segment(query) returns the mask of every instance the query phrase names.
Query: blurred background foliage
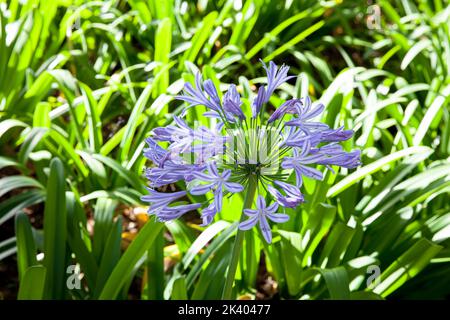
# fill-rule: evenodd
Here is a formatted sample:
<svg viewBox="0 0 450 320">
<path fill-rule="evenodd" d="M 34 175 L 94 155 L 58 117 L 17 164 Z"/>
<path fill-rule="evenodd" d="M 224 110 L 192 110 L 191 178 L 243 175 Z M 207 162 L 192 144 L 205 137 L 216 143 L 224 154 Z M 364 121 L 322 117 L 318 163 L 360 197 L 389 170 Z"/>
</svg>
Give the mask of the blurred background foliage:
<svg viewBox="0 0 450 320">
<path fill-rule="evenodd" d="M 259 240 L 258 235 L 247 231 L 234 293 L 240 299 L 367 299 L 448 298 L 450 293 L 450 106 L 450 7 L 447 0 L 341 1 L 198 0 L 20 1 L 1 1 L 0 6 L 0 237 L 0 299 L 212 299 L 220 297 L 242 199 L 226 202 L 219 219 L 207 228 L 198 227 L 198 213 L 192 213 L 175 222 L 163 224 L 149 220 L 139 196 L 145 192 L 143 141 L 153 127 L 168 124 L 183 105 L 172 98 L 198 69 L 217 84 L 237 83 L 242 96 L 250 99 L 258 85 L 265 81 L 260 60 L 289 64 L 297 79 L 283 86 L 271 103 L 276 108 L 284 98 L 309 96 L 327 105 L 323 120 L 335 127 L 355 128 L 355 137 L 345 147 L 362 149 L 363 165 L 357 170 L 328 173 L 323 183 L 305 179 L 307 203 L 298 211 L 290 210 L 291 221 L 277 227 L 271 247 Z M 203 121 L 200 110 L 189 119 Z M 72 275 L 80 271 L 80 287 Z"/>
</svg>

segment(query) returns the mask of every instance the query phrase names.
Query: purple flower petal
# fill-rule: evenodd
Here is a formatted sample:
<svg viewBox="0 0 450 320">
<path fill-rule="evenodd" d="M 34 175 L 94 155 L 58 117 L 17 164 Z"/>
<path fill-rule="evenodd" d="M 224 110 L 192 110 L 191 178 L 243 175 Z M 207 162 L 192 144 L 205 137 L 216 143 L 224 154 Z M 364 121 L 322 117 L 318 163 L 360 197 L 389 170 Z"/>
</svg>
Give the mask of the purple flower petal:
<svg viewBox="0 0 450 320">
<path fill-rule="evenodd" d="M 282 84 L 295 77 L 296 76 L 288 76 L 287 74 L 289 70 L 288 66 L 283 65 L 278 69 L 277 65 L 271 61 L 269 63 L 269 69 L 263 62 L 263 66 L 267 73 L 267 84 L 264 102 L 269 101 L 270 97 L 276 89 Z"/>
<path fill-rule="evenodd" d="M 301 171 L 303 174 L 304 175 L 313 179 L 319 180 L 323 180 L 323 173 L 317 169 L 306 166 L 301 166 Z"/>
<path fill-rule="evenodd" d="M 248 209 L 244 209 L 244 213 L 250 218 L 243 222 L 238 226 L 242 230 L 247 230 L 254 226 L 258 222 L 264 238 L 268 243 L 271 243 L 272 237 L 271 230 L 266 218 L 268 218 L 274 222 L 279 223 L 286 222 L 289 218 L 289 216 L 285 214 L 274 214 L 278 207 L 278 203 L 274 203 L 267 207 L 264 197 L 262 195 L 258 195 L 256 203 L 257 210 Z"/>
<path fill-rule="evenodd" d="M 256 204 L 258 209 L 264 211 L 266 209 L 265 198 L 260 195 L 259 194 L 257 198 L 257 202 Z"/>
<path fill-rule="evenodd" d="M 148 189 L 149 195 L 144 196 L 141 198 L 143 201 L 150 202 L 150 205 L 148 211 L 149 214 L 155 214 L 160 221 L 167 221 L 175 219 L 188 212 L 199 208 L 202 204 L 194 204 L 182 205 L 170 207 L 170 203 L 186 195 L 186 191 L 182 191 L 171 193 L 166 193 L 155 191 L 157 190 Z"/>
<path fill-rule="evenodd" d="M 217 212 L 213 201 L 207 208 L 203 209 L 201 217 L 202 217 L 203 222 L 201 226 L 205 226 L 210 224 L 213 220 Z"/>
<path fill-rule="evenodd" d="M 149 192 L 149 194 L 141 197 L 141 200 L 146 202 L 155 203 L 155 207 L 158 207 L 167 205 L 172 202 L 186 195 L 186 191 L 182 191 L 170 193 L 159 192 L 155 190 L 147 188 Z"/>
<path fill-rule="evenodd" d="M 260 111 L 265 100 L 265 90 L 264 86 L 260 86 L 258 92 L 258 93 L 254 100 L 252 104 L 252 117 L 255 119 L 260 112 Z"/>
<path fill-rule="evenodd" d="M 219 185 L 215 191 L 214 194 L 214 202 L 218 212 L 221 212 L 222 208 L 223 194 L 223 190 L 222 185 Z"/>
<path fill-rule="evenodd" d="M 236 86 L 232 84 L 229 88 L 223 99 L 223 107 L 226 112 L 231 114 L 243 120 L 245 119 L 245 115 L 242 110 L 241 106 L 242 104 L 239 93 L 237 91 Z"/>
<path fill-rule="evenodd" d="M 195 210 L 201 207 L 201 204 L 190 204 L 186 205 L 182 205 L 173 207 L 165 207 L 160 211 L 156 213 L 157 219 L 162 222 L 164 222 L 176 219 L 188 212 Z"/>
<path fill-rule="evenodd" d="M 144 149 L 144 156 L 151 160 L 154 163 L 159 166 L 160 165 L 167 159 L 169 152 L 160 147 L 155 140 L 151 138 L 147 138 L 146 141 L 148 145 L 148 148 Z"/>
<path fill-rule="evenodd" d="M 226 189 L 231 192 L 234 193 L 238 193 L 243 191 L 244 189 L 244 187 L 238 183 L 229 182 L 225 182 L 224 184 Z"/>
<path fill-rule="evenodd" d="M 212 183 L 208 184 L 202 185 L 193 186 L 195 187 L 191 188 L 189 192 L 193 195 L 201 195 L 205 194 L 211 190 L 211 188 L 215 185 Z"/>
<path fill-rule="evenodd" d="M 279 204 L 275 202 L 274 203 L 267 207 L 266 212 L 269 213 L 275 213 L 277 210 L 279 206 Z"/>
<path fill-rule="evenodd" d="M 208 170 L 210 175 L 212 175 L 217 178 L 218 176 L 219 178 L 219 173 L 217 167 L 215 163 L 209 163 L 207 164 L 207 168 Z"/>
<path fill-rule="evenodd" d="M 220 101 L 214 86 L 211 81 L 206 80 L 203 84 L 205 92 L 210 96 L 211 100 L 209 99 L 203 91 L 202 82 L 202 78 L 199 72 L 196 76 L 196 88 L 194 89 L 190 83 L 185 83 L 185 95 L 175 96 L 176 99 L 185 101 L 189 103 L 189 107 L 200 105 L 203 105 L 212 110 L 216 111 L 220 111 Z"/>
<path fill-rule="evenodd" d="M 246 215 L 251 216 L 256 215 L 258 214 L 258 210 L 248 209 L 244 209 L 243 211 Z"/>
<path fill-rule="evenodd" d="M 272 241 L 272 235 L 270 227 L 265 217 L 266 216 L 260 216 L 259 219 L 259 226 L 264 238 L 266 241 L 266 242 L 270 244 Z"/>
<path fill-rule="evenodd" d="M 288 100 L 275 110 L 269 118 L 267 123 L 275 122 L 273 121 L 277 120 L 282 117 L 287 113 L 294 113 L 296 109 L 294 105 L 301 104 L 301 100 L 299 99 L 290 99 L 292 100 Z"/>
<path fill-rule="evenodd" d="M 255 226 L 258 221 L 258 216 L 253 216 L 255 217 L 250 217 L 250 218 L 244 221 L 239 224 L 239 229 L 242 230 L 248 230 Z"/>
<path fill-rule="evenodd" d="M 343 130 L 343 127 L 341 127 L 337 129 L 331 129 L 325 130 L 321 132 L 322 142 L 333 142 L 344 141 L 350 139 L 353 135 L 354 134 L 353 130 Z"/>
<path fill-rule="evenodd" d="M 272 221 L 278 223 L 283 223 L 288 221 L 289 220 L 289 216 L 286 214 L 266 214 L 267 218 L 268 218 Z"/>
<path fill-rule="evenodd" d="M 289 184 L 279 181 L 275 181 L 274 183 L 283 190 L 286 194 L 285 196 L 279 191 L 269 184 L 268 190 L 279 204 L 285 207 L 294 208 L 304 201 L 303 196 L 298 188 Z"/>
<path fill-rule="evenodd" d="M 195 178 L 200 180 L 203 181 L 211 182 L 215 180 L 214 177 L 212 177 L 206 173 L 204 172 L 194 172 L 192 173 Z"/>
<path fill-rule="evenodd" d="M 204 87 L 204 89 L 209 96 L 213 101 L 216 106 L 220 105 L 220 99 L 218 93 L 214 84 L 212 81 L 213 80 L 208 79 L 203 83 Z"/>
<path fill-rule="evenodd" d="M 312 119 L 316 117 L 324 111 L 325 107 L 324 105 L 320 103 L 320 104 L 317 105 L 314 110 L 313 110 L 306 115 L 305 114 L 304 120 L 307 120 Z M 307 99 L 310 99 L 308 96 Z"/>
<path fill-rule="evenodd" d="M 225 181 L 229 180 L 229 179 L 231 176 L 231 170 L 227 169 L 228 170 L 224 170 L 222 173 L 222 177 Z"/>
</svg>

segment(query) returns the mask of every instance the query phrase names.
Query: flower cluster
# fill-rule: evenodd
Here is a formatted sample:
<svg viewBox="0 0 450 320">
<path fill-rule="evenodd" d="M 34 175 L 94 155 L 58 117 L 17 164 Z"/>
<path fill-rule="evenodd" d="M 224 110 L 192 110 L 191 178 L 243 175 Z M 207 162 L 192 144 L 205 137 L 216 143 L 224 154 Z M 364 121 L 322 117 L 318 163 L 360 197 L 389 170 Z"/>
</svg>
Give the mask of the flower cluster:
<svg viewBox="0 0 450 320">
<path fill-rule="evenodd" d="M 323 104 L 313 105 L 309 97 L 286 100 L 272 114 L 262 111 L 269 107 L 270 98 L 278 87 L 290 79 L 287 66 L 278 67 L 272 61 L 268 66 L 264 65 L 267 75 L 267 86 L 261 86 L 250 104 L 242 99 L 235 85 L 231 85 L 222 98 L 211 80 L 203 80 L 200 74 L 196 74 L 195 87 L 186 82 L 184 94 L 176 98 L 189 104 L 180 116 L 173 116 L 174 124 L 154 129 L 147 141 L 148 147 L 143 154 L 153 162 L 153 166 L 145 170 L 149 183 L 149 194 L 141 199 L 150 203 L 148 212 L 155 215 L 161 222 L 175 219 L 188 212 L 200 209 L 204 225 L 211 223 L 217 213 L 222 210 L 224 197 L 247 191 L 251 183 L 256 185 L 256 209 L 245 208 L 243 214 L 249 218 L 238 225 L 241 230 L 247 230 L 258 224 L 266 241 L 270 243 L 272 238 L 270 226 L 267 219 L 277 223 L 286 222 L 290 217 L 284 213 L 277 213 L 280 207 L 295 208 L 305 200 L 301 190 L 304 177 L 321 180 L 324 174 L 315 165 L 322 165 L 330 170 L 335 166 L 354 168 L 360 164 L 360 150 L 346 152 L 339 143 L 352 137 L 353 131 L 342 128 L 334 129 L 316 119 L 325 109 Z M 190 107 L 205 107 L 204 117 L 214 124 L 211 128 L 201 125 L 192 129 L 184 119 Z M 185 180 L 187 191 L 168 193 L 156 191 L 159 187 Z M 188 193 L 192 195 L 208 195 L 204 203 L 188 204 L 180 202 Z M 291 174 L 296 182 L 289 183 Z"/>
</svg>

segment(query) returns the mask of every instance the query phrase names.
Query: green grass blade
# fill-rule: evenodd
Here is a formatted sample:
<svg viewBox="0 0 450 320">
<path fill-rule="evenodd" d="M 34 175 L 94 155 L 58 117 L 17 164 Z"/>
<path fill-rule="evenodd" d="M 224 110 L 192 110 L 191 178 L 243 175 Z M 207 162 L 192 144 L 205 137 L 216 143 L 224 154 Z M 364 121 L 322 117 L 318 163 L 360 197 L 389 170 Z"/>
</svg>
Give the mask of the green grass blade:
<svg viewBox="0 0 450 320">
<path fill-rule="evenodd" d="M 102 124 L 98 115 L 97 110 L 98 106 L 90 88 L 85 84 L 80 82 L 79 84 L 83 98 L 88 122 L 89 139 L 90 145 L 90 149 L 95 152 L 99 151 L 102 144 L 103 144 L 102 129 Z"/>
<path fill-rule="evenodd" d="M 36 264 L 36 255 L 37 253 L 30 222 L 26 214 L 22 212 L 16 215 L 15 225 L 15 229 L 17 248 L 17 261 L 19 276 L 19 282 L 22 281 L 25 275 L 28 268 Z"/>
<path fill-rule="evenodd" d="M 18 295 L 18 300 L 40 300 L 44 299 L 44 294 L 46 279 L 46 268 L 40 265 L 36 266 L 29 267 L 26 271 L 20 284 Z"/>
<path fill-rule="evenodd" d="M 102 254 L 99 265 L 99 270 L 98 275 L 96 280 L 96 284 L 94 292 L 94 297 L 98 298 L 104 288 L 105 284 L 118 263 L 120 258 L 122 226 L 122 217 L 119 217 L 114 223 L 109 230 L 109 232 L 102 248 Z"/>
<path fill-rule="evenodd" d="M 412 278 L 418 274 L 438 252 L 442 250 L 442 246 L 435 244 L 424 238 L 423 238 L 418 241 L 394 262 L 381 274 L 379 283 L 373 288 L 373 292 L 382 296 L 382 297 L 386 297 L 408 280 Z"/>
<path fill-rule="evenodd" d="M 47 186 L 47 195 L 44 212 L 44 266 L 46 267 L 49 277 L 46 278 L 46 298 L 53 299 L 64 299 L 65 278 L 66 272 L 65 268 L 66 250 L 66 235 L 67 229 L 65 185 L 65 178 L 63 164 L 58 158 L 54 158 L 50 164 L 50 173 Z"/>
<path fill-rule="evenodd" d="M 159 232 L 165 226 L 161 223 L 157 222 L 153 219 L 150 219 L 140 231 L 136 237 L 129 246 L 115 267 L 107 281 L 98 299 L 104 300 L 115 299 L 123 286 L 132 273 L 134 267 L 139 260 L 153 243 Z"/>
<path fill-rule="evenodd" d="M 166 65 L 169 61 L 169 55 L 171 50 L 172 34 L 172 24 L 170 18 L 164 18 L 159 25 L 155 35 L 155 52 L 154 61 L 159 62 Z M 153 97 L 155 98 L 160 95 L 166 92 L 167 88 L 169 85 L 169 70 L 165 70 L 154 85 L 155 89 L 153 92 Z M 156 77 L 163 67 L 156 67 L 154 70 L 154 77 Z"/>
<path fill-rule="evenodd" d="M 307 37 L 321 28 L 325 25 L 325 20 L 324 22 L 323 20 L 316 23 L 310 27 L 306 29 L 292 39 L 287 42 L 281 46 L 273 52 L 264 58 L 264 62 L 268 62 L 272 60 L 276 57 L 294 46 L 299 42 L 303 40 Z"/>
<path fill-rule="evenodd" d="M 349 280 L 347 270 L 343 267 L 338 267 L 331 269 L 320 269 L 318 270 L 323 277 L 327 286 L 328 291 L 330 296 L 330 299 L 335 300 L 350 300 Z"/>
<path fill-rule="evenodd" d="M 179 69 L 184 68 L 184 62 L 186 61 L 195 62 L 198 55 L 202 47 L 210 35 L 213 28 L 218 15 L 217 11 L 213 11 L 206 16 L 203 20 L 200 27 L 196 32 L 194 36 L 191 40 L 191 45 L 189 49 L 185 53 L 181 59 L 179 63 Z"/>
<path fill-rule="evenodd" d="M 4 178 L 0 179 L 0 197 L 14 189 L 25 188 L 29 187 L 34 188 L 43 189 L 43 187 L 41 183 L 40 183 L 36 180 L 30 177 L 16 175 L 14 176 L 8 176 Z"/>
<path fill-rule="evenodd" d="M 6 221 L 14 216 L 17 212 L 28 207 L 41 202 L 45 200 L 45 193 L 41 190 L 32 190 L 23 192 L 4 201 L 0 202 L 0 225 Z"/>
<path fill-rule="evenodd" d="M 359 169 L 346 177 L 330 188 L 327 194 L 327 197 L 333 197 L 351 186 L 366 176 L 379 170 L 384 166 L 395 161 L 404 157 L 416 154 L 430 151 L 430 148 L 417 146 L 418 147 L 412 147 L 395 152 L 373 162 Z"/>
<path fill-rule="evenodd" d="M 164 275 L 164 246 L 165 242 L 163 230 L 161 230 L 157 236 L 153 244 L 148 251 L 146 264 L 147 268 L 147 283 L 148 299 L 153 300 L 164 300 L 164 286 L 165 282 Z M 183 288 L 182 284 L 178 284 L 180 285 L 179 292 Z M 174 284 L 174 290 L 176 290 L 175 287 L 176 281 Z M 183 277 L 183 279 L 184 288 L 185 286 Z"/>
<path fill-rule="evenodd" d="M 136 130 L 139 124 L 137 120 L 139 116 L 141 116 L 151 94 L 153 86 L 152 84 L 148 84 L 143 91 L 137 101 L 133 109 L 129 118 L 120 144 L 121 150 L 121 160 L 124 161 L 128 159 L 130 148 L 132 143 L 134 139 L 133 138 Z"/>
</svg>

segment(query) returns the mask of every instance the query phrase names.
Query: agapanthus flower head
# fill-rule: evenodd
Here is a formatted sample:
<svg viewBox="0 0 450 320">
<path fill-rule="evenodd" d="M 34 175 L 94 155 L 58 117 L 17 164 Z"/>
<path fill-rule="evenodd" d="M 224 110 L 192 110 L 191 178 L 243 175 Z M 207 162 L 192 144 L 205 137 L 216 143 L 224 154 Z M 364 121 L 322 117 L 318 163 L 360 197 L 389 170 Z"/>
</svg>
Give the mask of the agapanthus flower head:
<svg viewBox="0 0 450 320">
<path fill-rule="evenodd" d="M 270 98 L 281 85 L 293 77 L 288 75 L 289 68 L 283 65 L 279 68 L 271 61 L 268 67 L 264 65 L 267 75 L 267 84 L 260 87 L 250 106 L 241 98 L 238 87 L 231 83 L 221 100 L 212 80 L 203 80 L 201 74 L 196 74 L 194 86 L 189 83 L 185 84 L 184 94 L 176 97 L 188 103 L 187 108 L 178 116 L 173 116 L 174 124 L 154 129 L 147 141 L 148 147 L 143 153 L 154 164 L 145 171 L 149 184 L 149 194 L 141 198 L 150 204 L 148 212 L 155 215 L 161 222 L 175 219 L 192 210 L 200 210 L 204 226 L 210 224 L 223 208 L 223 199 L 241 193 L 245 195 L 250 189 L 256 190 L 255 209 L 244 207 L 243 214 L 249 218 L 240 222 L 239 229 L 246 230 L 258 225 L 265 240 L 271 243 L 272 237 L 269 222 L 282 223 L 289 219 L 284 208 L 295 208 L 305 201 L 301 189 L 305 177 L 321 180 L 324 175 L 317 165 L 333 170 L 333 166 L 356 168 L 360 163 L 360 150 L 346 152 L 339 143 L 352 138 L 353 132 L 342 127 L 334 129 L 321 122 L 319 117 L 326 107 L 319 103 L 313 104 L 309 97 L 286 100 L 272 112 L 261 112 L 274 107 L 269 104 Z M 204 116 L 211 119 L 211 123 L 219 123 L 213 126 L 191 126 L 183 118 L 191 107 L 204 108 Z M 158 187 L 183 181 L 187 190 L 168 193 L 157 191 Z M 202 203 L 184 204 L 178 202 L 188 194 L 198 197 L 204 195 Z M 168 146 L 164 149 L 159 143 L 163 143 Z"/>
</svg>

